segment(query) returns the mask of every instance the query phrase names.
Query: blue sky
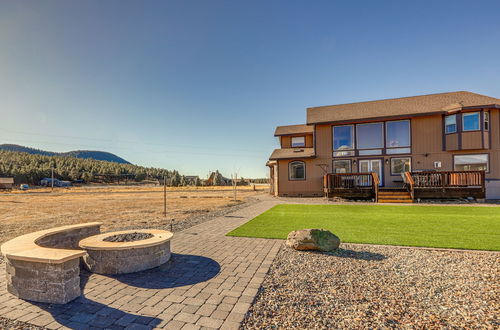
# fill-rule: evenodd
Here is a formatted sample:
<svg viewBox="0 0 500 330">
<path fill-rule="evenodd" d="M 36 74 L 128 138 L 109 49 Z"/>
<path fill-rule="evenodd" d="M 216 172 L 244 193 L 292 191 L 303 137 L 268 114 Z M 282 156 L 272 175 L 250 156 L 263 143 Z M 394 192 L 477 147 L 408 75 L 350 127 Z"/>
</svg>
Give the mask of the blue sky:
<svg viewBox="0 0 500 330">
<path fill-rule="evenodd" d="M 267 170 L 264 164 L 277 143 L 273 135 L 275 126 L 305 122 L 305 107 L 460 90 L 467 90 L 500 98 L 500 1 L 494 1 L 192 1 L 2 1 L 0 8 L 0 143 L 14 143 L 55 151 L 91 149 L 110 151 L 136 164 L 175 169 L 186 175 L 196 174 L 206 176 L 209 170 L 219 169 L 227 176 L 236 171 L 245 177 L 266 177 Z"/>
</svg>

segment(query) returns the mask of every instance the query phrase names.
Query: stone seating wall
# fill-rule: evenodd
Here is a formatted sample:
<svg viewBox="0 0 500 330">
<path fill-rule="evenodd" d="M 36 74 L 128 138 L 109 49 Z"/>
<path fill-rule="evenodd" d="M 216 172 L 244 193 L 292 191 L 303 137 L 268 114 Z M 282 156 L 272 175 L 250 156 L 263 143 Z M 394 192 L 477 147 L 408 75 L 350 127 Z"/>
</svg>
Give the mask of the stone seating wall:
<svg viewBox="0 0 500 330">
<path fill-rule="evenodd" d="M 6 260 L 7 291 L 23 299 L 39 302 L 64 304 L 80 296 L 80 259 L 87 253 L 78 247 L 79 240 L 90 236 L 99 234 L 101 223 L 90 223 L 59 227 L 23 235 L 13 239 L 3 244 L 0 249 Z"/>
</svg>

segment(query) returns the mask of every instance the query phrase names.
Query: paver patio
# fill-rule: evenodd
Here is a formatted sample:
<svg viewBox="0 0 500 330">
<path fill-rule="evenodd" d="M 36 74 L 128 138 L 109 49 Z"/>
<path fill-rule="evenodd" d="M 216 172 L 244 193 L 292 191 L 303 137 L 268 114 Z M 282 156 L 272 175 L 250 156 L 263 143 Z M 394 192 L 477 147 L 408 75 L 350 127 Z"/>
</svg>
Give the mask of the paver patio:
<svg viewBox="0 0 500 330">
<path fill-rule="evenodd" d="M 65 305 L 54 305 L 29 302 L 17 298 L 6 291 L 4 264 L 0 264 L 0 316 L 52 329 L 66 328 L 77 329 L 101 328 L 114 329 L 147 329 L 152 328 L 185 329 L 212 328 L 237 329 L 254 298 L 271 264 L 283 242 L 278 240 L 248 238 L 226 237 L 225 234 L 273 206 L 277 203 L 266 198 L 263 201 L 235 212 L 195 226 L 175 234 L 171 244 L 173 253 L 171 262 L 152 270 L 131 274 L 116 276 L 105 276 L 81 271 L 83 296 Z"/>
</svg>

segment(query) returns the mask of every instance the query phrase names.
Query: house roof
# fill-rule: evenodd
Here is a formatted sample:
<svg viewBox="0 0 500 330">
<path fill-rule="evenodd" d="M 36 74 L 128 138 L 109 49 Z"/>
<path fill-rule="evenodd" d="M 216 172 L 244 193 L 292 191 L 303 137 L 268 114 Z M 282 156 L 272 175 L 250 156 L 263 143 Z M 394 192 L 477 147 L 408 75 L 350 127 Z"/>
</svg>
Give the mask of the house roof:
<svg viewBox="0 0 500 330">
<path fill-rule="evenodd" d="M 278 126 L 275 131 L 275 136 L 289 135 L 302 134 L 313 134 L 314 127 L 303 124 L 298 125 Z"/>
<path fill-rule="evenodd" d="M 500 107 L 500 99 L 465 91 L 434 94 L 372 101 L 335 105 L 315 107 L 311 107 L 307 109 L 307 124 L 355 121 L 365 119 L 371 119 L 389 117 L 399 117 L 432 114 L 446 113 L 468 108 L 491 106 Z"/>
<path fill-rule="evenodd" d="M 272 160 L 285 159 L 308 158 L 314 158 L 315 156 L 314 148 L 287 148 L 283 149 L 275 149 L 271 155 L 269 159 Z"/>
</svg>

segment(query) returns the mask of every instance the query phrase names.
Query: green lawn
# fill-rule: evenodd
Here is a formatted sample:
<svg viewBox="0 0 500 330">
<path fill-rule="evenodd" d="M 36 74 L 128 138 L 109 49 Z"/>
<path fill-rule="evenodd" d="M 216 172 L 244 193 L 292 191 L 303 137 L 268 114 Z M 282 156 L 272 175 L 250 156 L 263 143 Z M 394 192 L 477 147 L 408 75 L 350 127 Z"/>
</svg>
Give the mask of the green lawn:
<svg viewBox="0 0 500 330">
<path fill-rule="evenodd" d="M 256 237 L 265 238 L 285 239 L 288 233 L 294 230 L 309 228 L 321 228 L 329 230 L 341 238 L 342 242 L 431 247 L 488 250 L 500 251 L 500 207 L 442 206 L 416 206 L 366 205 L 278 205 L 229 233 L 228 236 Z"/>
</svg>

